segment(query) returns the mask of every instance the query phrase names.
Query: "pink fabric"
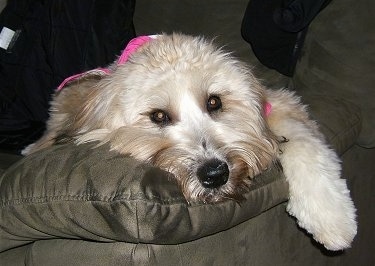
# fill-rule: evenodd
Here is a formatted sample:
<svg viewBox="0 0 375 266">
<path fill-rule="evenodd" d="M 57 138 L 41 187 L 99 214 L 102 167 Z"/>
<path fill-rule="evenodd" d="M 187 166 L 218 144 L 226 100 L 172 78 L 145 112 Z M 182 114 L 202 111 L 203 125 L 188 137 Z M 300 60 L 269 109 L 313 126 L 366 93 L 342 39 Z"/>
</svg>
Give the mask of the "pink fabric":
<svg viewBox="0 0 375 266">
<path fill-rule="evenodd" d="M 145 43 L 149 41 L 153 38 L 149 36 L 140 36 L 136 38 L 135 38 L 130 41 L 126 47 L 118 60 L 117 64 L 122 64 L 126 62 L 131 54 L 133 53 L 141 46 Z"/>
<path fill-rule="evenodd" d="M 152 39 L 156 37 L 154 36 L 140 36 L 131 40 L 123 51 L 117 62 L 117 64 L 123 64 L 128 60 L 129 56 L 133 53 L 142 45 Z M 69 82 L 82 78 L 86 75 L 93 74 L 103 75 L 110 74 L 110 70 L 106 68 L 99 68 L 91 70 L 90 70 L 83 73 L 76 74 L 71 76 L 67 78 L 57 87 L 57 91 L 59 91 L 65 87 Z"/>
<path fill-rule="evenodd" d="M 270 114 L 272 110 L 272 106 L 269 102 L 265 102 L 264 107 L 264 112 L 266 117 L 268 117 Z"/>
</svg>

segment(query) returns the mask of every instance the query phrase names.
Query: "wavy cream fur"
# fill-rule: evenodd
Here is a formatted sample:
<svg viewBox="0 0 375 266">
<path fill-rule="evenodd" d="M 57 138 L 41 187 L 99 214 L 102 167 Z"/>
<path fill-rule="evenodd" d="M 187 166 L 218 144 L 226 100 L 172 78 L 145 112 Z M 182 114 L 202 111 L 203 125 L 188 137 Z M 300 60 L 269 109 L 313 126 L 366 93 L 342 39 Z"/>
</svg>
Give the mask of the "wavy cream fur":
<svg viewBox="0 0 375 266">
<path fill-rule="evenodd" d="M 287 209 L 289 213 L 297 218 L 298 224 L 309 232 L 328 249 L 337 250 L 349 247 L 356 233 L 355 209 L 344 180 L 340 179 L 340 163 L 336 154 L 327 145 L 316 124 L 310 120 L 304 106 L 294 94 L 286 90 L 269 90 L 262 87 L 247 67 L 202 38 L 174 34 L 160 36 L 139 48 L 124 65 L 111 65 L 112 73 L 106 76 L 92 75 L 71 83 L 54 97 L 51 107 L 51 115 L 45 135 L 38 141 L 25 149 L 23 153 L 28 154 L 58 142 L 73 141 L 78 144 L 95 141 L 110 144 L 111 149 L 154 165 L 172 173 L 177 180 L 187 200 L 213 202 L 228 199 L 240 200 L 242 194 L 250 184 L 252 178 L 280 161 L 290 186 L 290 198 Z M 197 177 L 197 169 L 211 158 L 226 162 L 229 170 L 229 180 L 218 188 L 203 187 Z M 170 120 L 166 125 L 155 124 L 150 117 L 155 110 L 162 110 L 169 114 Z M 223 105 L 219 111 L 209 112 L 206 107 L 207 99 L 213 95 L 220 97 Z M 266 101 L 272 104 L 272 113 L 265 118 L 263 107 Z M 278 142 L 285 136 L 289 142 Z"/>
</svg>

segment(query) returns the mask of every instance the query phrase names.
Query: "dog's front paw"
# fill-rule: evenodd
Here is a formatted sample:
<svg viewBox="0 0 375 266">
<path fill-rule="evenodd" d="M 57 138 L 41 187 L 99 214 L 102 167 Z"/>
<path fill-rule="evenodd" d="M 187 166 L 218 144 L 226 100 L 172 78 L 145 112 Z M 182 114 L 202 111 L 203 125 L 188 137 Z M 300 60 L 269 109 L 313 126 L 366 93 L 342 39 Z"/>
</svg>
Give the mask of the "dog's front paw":
<svg viewBox="0 0 375 266">
<path fill-rule="evenodd" d="M 317 195 L 307 195 L 306 193 L 297 195 L 291 195 L 287 208 L 289 213 L 297 218 L 299 226 L 311 233 L 314 239 L 322 244 L 329 250 L 333 250 L 334 251 L 349 248 L 357 232 L 356 213 L 355 215 L 356 210 L 350 196 L 344 180 L 340 179 L 334 181 L 336 187 L 332 188 L 332 187 Z"/>
</svg>

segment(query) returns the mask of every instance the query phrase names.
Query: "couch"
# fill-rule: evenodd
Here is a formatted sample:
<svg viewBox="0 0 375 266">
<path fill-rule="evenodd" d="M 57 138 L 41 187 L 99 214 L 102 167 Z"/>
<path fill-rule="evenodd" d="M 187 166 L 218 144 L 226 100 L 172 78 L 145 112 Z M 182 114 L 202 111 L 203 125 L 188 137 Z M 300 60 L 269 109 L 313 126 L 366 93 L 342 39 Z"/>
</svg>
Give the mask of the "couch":
<svg viewBox="0 0 375 266">
<path fill-rule="evenodd" d="M 245 200 L 239 203 L 230 200 L 215 204 L 187 204 L 176 183 L 164 171 L 109 151 L 107 146 L 92 149 L 94 143 L 77 146 L 72 144 L 56 145 L 24 158 L 6 153 L 0 153 L 1 176 L 0 181 L 0 265 L 262 265 L 375 265 L 375 255 L 373 250 L 375 215 L 375 126 L 374 116 L 375 80 L 371 72 L 375 66 L 372 28 L 375 4 L 370 0 L 358 2 L 351 0 L 333 1 L 311 22 L 293 78 L 285 76 L 262 65 L 253 54 L 250 46 L 241 38 L 240 26 L 248 0 L 230 0 L 184 1 L 162 0 L 155 1 L 138 0 L 133 18 L 138 35 L 174 31 L 216 37 L 216 42 L 253 66 L 255 72 L 266 86 L 273 88 L 288 87 L 300 94 L 329 142 L 342 159 L 342 177 L 346 179 L 357 209 L 358 233 L 350 249 L 336 252 L 328 251 L 297 226 L 295 219 L 287 214 L 285 209 L 288 198 L 288 185 L 280 169 L 272 169 L 255 178 L 249 191 L 244 194 Z"/>
</svg>

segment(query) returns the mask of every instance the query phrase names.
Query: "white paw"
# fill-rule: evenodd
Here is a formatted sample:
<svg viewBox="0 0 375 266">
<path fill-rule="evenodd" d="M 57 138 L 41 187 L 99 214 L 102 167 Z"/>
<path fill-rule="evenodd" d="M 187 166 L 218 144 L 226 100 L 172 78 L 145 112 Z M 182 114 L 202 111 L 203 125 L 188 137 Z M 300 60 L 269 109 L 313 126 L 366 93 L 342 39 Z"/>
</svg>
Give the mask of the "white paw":
<svg viewBox="0 0 375 266">
<path fill-rule="evenodd" d="M 309 192 L 295 196 L 291 195 L 287 209 L 289 213 L 297 218 L 299 226 L 311 233 L 314 239 L 322 244 L 329 250 L 341 250 L 350 247 L 353 240 L 357 232 L 357 227 L 355 209 L 354 205 L 350 197 L 349 192 L 346 187 L 345 180 L 340 179 L 332 181 L 335 183 L 335 187 L 332 187 L 315 195 L 308 195 Z"/>
</svg>

